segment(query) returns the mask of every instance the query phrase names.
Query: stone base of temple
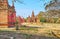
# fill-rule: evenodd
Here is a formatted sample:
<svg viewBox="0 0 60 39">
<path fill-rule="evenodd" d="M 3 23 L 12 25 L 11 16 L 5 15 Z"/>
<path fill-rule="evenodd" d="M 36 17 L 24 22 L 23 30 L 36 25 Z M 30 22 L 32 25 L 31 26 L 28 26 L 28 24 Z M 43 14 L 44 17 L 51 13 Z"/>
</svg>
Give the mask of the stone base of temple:
<svg viewBox="0 0 60 39">
<path fill-rule="evenodd" d="M 8 28 L 8 26 L 0 26 L 0 28 Z"/>
<path fill-rule="evenodd" d="M 0 28 L 8 28 L 8 24 L 0 24 Z"/>
</svg>

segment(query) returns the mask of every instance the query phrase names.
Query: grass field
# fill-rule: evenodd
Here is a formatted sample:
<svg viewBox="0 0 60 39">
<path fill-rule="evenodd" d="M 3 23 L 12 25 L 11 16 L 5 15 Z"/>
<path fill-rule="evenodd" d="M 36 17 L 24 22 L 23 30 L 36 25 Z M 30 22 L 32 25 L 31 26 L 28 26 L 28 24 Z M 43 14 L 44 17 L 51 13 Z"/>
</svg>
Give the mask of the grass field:
<svg viewBox="0 0 60 39">
<path fill-rule="evenodd" d="M 53 24 L 53 23 L 43 23 L 43 25 L 39 27 L 21 26 L 21 27 L 19 27 L 19 30 L 17 30 L 15 28 L 6 28 L 4 29 L 4 28 L 1 29 L 0 27 L 0 31 L 2 33 L 2 30 L 3 32 L 12 32 L 13 33 L 14 32 L 14 33 L 21 33 L 21 34 L 24 34 L 27 35 L 27 37 L 29 36 L 30 37 L 31 35 L 37 35 L 38 36 L 54 37 L 54 35 L 53 36 L 51 31 L 59 31 L 57 33 L 60 33 L 60 24 Z M 56 33 L 56 32 L 55 33 Z"/>
</svg>

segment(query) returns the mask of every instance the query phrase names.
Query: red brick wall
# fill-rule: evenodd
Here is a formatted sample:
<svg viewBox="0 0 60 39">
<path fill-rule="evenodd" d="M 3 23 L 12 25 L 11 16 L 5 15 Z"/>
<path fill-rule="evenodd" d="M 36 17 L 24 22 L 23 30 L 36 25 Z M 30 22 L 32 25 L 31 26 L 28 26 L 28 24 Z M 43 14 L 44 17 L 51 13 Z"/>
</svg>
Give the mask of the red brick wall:
<svg viewBox="0 0 60 39">
<path fill-rule="evenodd" d="M 9 27 L 12 27 L 16 25 L 14 24 L 16 21 L 16 12 L 12 13 L 10 10 L 8 17 L 8 21 L 9 25 L 8 23 Z"/>
</svg>

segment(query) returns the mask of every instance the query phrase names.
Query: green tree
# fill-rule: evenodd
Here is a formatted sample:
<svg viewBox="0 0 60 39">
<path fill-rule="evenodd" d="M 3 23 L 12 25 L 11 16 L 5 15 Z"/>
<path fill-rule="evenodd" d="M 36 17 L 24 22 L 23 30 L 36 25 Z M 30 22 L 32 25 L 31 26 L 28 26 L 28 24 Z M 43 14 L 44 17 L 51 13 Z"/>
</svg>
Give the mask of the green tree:
<svg viewBox="0 0 60 39">
<path fill-rule="evenodd" d="M 43 17 L 41 17 L 40 20 L 40 22 L 46 22 L 46 19 Z"/>
</svg>

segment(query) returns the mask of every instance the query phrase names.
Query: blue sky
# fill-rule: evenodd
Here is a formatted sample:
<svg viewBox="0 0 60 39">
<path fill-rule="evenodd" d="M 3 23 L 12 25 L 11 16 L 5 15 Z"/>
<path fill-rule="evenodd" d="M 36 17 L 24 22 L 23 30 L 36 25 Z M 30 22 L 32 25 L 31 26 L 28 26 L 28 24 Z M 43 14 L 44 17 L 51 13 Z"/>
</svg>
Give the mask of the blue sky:
<svg viewBox="0 0 60 39">
<path fill-rule="evenodd" d="M 20 0 L 25 2 L 23 3 L 25 4 L 22 4 L 17 2 L 13 5 L 15 5 L 16 15 L 19 16 L 26 18 L 26 17 L 31 16 L 33 9 L 35 13 L 33 14 L 37 15 L 40 11 L 45 11 L 44 6 L 45 8 L 44 3 L 46 2 L 47 3 L 51 0 Z M 12 5 L 12 0 L 9 0 L 9 4 Z"/>
</svg>

